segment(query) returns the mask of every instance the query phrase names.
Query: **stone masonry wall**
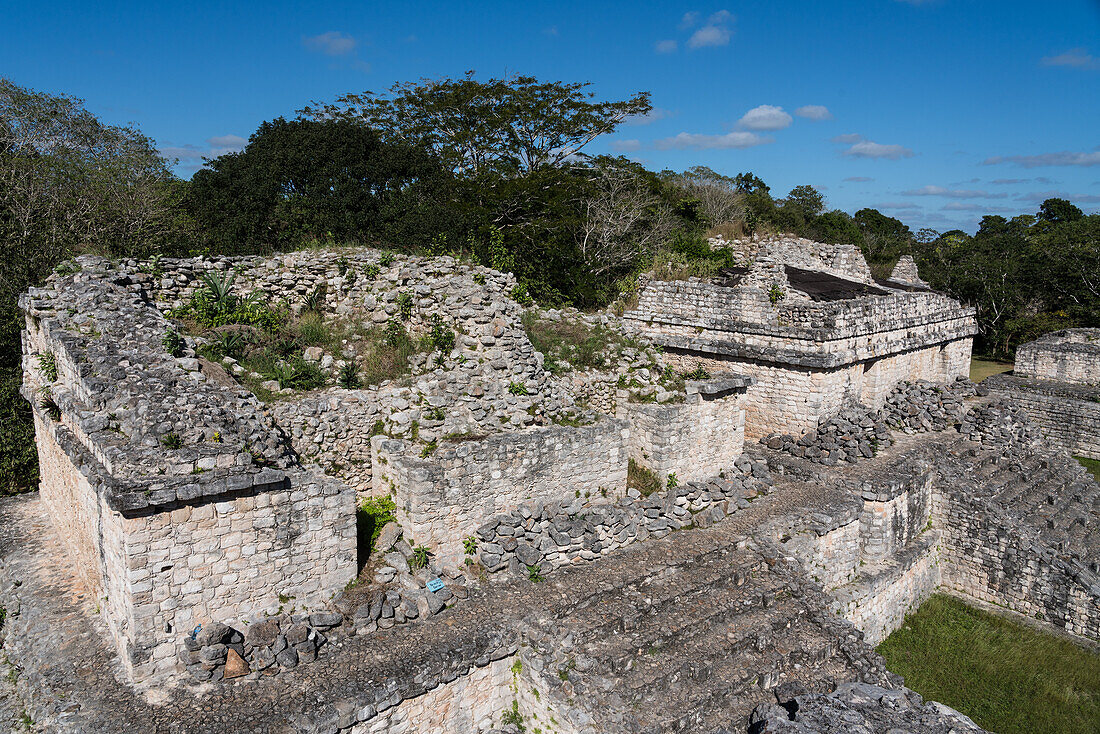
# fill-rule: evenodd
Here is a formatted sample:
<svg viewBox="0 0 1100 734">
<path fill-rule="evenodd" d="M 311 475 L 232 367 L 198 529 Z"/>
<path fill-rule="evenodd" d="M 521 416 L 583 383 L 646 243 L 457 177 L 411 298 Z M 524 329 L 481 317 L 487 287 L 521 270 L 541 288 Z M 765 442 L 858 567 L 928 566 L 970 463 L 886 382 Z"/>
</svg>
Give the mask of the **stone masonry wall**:
<svg viewBox="0 0 1100 734">
<path fill-rule="evenodd" d="M 997 375 L 983 383 L 995 394 L 1003 396 L 1025 411 L 1042 434 L 1055 445 L 1065 449 L 1074 455 L 1100 459 L 1100 388 L 1074 384 L 1031 379 L 1007 375 Z"/>
<path fill-rule="evenodd" d="M 1054 550 L 1036 541 L 1032 532 L 1004 514 L 1001 509 L 967 495 L 964 487 L 959 492 L 943 486 L 938 502 L 942 502 L 945 532 L 941 550 L 943 585 L 969 596 L 1057 626 L 1072 634 L 1093 639 L 1100 639 L 1100 588 L 1090 588 L 1070 562 L 1060 559 Z"/>
<path fill-rule="evenodd" d="M 1017 349 L 1013 373 L 1018 376 L 1089 385 L 1100 385 L 1100 329 L 1069 329 L 1045 335 L 1037 340 L 1022 345 Z"/>
<path fill-rule="evenodd" d="M 619 402 L 618 417 L 625 419 L 630 423 L 630 456 L 653 472 L 664 486 L 671 474 L 679 481 L 704 480 L 731 469 L 743 448 L 745 433 L 745 411 L 741 405 L 745 390 L 752 382 L 748 379 L 714 380 L 711 384 L 689 381 L 685 402 L 664 404 Z M 699 390 L 705 385 L 705 393 Z"/>
<path fill-rule="evenodd" d="M 491 730 L 500 719 L 501 713 L 511 706 L 514 656 L 493 661 L 482 667 L 473 667 L 467 674 L 448 683 L 444 683 L 414 698 L 410 698 L 355 725 L 348 729 L 349 734 L 419 734 L 427 732 L 452 732 L 456 734 L 479 734 Z"/>
<path fill-rule="evenodd" d="M 53 276 L 45 289 L 33 290 L 19 301 L 27 317 L 24 335 L 24 396 L 32 403 L 42 470 L 42 497 L 59 532 L 68 539 L 74 564 L 100 609 L 128 674 L 141 685 L 180 673 L 176 647 L 180 636 L 197 626 L 252 617 L 278 609 L 280 596 L 296 598 L 303 607 L 321 602 L 356 576 L 355 491 L 340 481 L 301 469 L 287 450 L 285 441 L 253 396 L 209 381 L 192 355 L 171 356 L 161 342 L 169 323 L 134 287 L 129 275 L 101 258 L 79 257 L 75 274 Z"/>
<path fill-rule="evenodd" d="M 422 456 L 423 449 L 404 441 L 378 436 L 373 439 L 375 494 L 394 493 L 399 521 L 416 542 L 431 547 L 441 563 L 459 564 L 464 554 L 462 541 L 491 516 L 510 511 L 527 499 L 550 501 L 573 498 L 585 493 L 611 500 L 622 496 L 626 487 L 629 430 L 627 422 L 608 418 L 586 426 L 555 426 L 504 433 L 468 440 L 442 441 L 432 454 Z"/>
</svg>

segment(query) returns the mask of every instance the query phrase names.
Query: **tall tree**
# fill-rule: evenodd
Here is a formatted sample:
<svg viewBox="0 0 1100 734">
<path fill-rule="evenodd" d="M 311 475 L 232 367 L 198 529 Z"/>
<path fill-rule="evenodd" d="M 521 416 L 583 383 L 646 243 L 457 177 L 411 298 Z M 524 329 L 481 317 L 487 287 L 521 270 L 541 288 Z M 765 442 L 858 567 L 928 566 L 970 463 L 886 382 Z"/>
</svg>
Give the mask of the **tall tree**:
<svg viewBox="0 0 1100 734">
<path fill-rule="evenodd" d="M 379 130 L 388 139 L 431 148 L 454 172 L 473 178 L 490 171 L 510 176 L 524 175 L 545 166 L 557 166 L 582 154 L 583 149 L 595 138 L 613 131 L 627 116 L 644 115 L 651 109 L 648 92 L 639 92 L 628 100 L 595 102 L 588 83 L 540 82 L 536 77 L 517 75 L 480 82 L 472 70 L 460 79 L 425 80 L 394 84 L 386 96 L 368 92 L 344 95 L 332 103 L 315 103 L 299 112 L 310 119 L 343 119 L 359 121 Z"/>
</svg>

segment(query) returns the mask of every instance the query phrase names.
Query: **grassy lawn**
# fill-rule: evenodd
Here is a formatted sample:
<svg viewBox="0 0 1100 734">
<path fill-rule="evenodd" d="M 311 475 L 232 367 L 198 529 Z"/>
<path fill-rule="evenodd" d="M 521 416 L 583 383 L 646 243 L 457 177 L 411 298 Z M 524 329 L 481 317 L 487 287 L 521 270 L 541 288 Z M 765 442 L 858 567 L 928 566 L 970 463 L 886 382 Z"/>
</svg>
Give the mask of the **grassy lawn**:
<svg viewBox="0 0 1100 734">
<path fill-rule="evenodd" d="M 979 382 L 987 377 L 1013 370 L 1013 363 L 992 361 L 975 358 L 973 358 L 970 367 L 970 379 L 974 382 Z"/>
<path fill-rule="evenodd" d="M 1095 478 L 1100 482 L 1100 460 L 1092 459 L 1079 456 L 1076 456 L 1077 461 L 1081 463 L 1088 471 L 1092 473 Z"/>
<path fill-rule="evenodd" d="M 971 607 L 952 597 L 935 594 L 878 648 L 890 670 L 903 676 L 907 686 L 929 699 L 939 701 L 971 717 L 979 725 L 998 734 L 1050 732 L 1093 734 L 1100 731 L 1100 656 L 1067 641 Z"/>
</svg>

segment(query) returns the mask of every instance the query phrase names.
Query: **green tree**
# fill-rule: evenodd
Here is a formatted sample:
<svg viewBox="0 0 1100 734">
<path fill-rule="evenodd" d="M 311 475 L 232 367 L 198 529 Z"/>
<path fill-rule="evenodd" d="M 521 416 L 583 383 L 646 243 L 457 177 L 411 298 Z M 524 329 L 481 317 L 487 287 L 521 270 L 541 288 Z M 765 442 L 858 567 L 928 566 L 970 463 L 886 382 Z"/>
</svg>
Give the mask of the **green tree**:
<svg viewBox="0 0 1100 734">
<path fill-rule="evenodd" d="M 1059 198 L 1049 198 L 1042 203 L 1037 217 L 1043 221 L 1057 224 L 1078 221 L 1084 217 L 1083 211 L 1067 200 Z"/>
<path fill-rule="evenodd" d="M 346 120 L 276 120 L 262 123 L 242 152 L 222 155 L 194 175 L 187 202 L 196 219 L 203 224 L 219 251 L 260 251 L 276 245 L 295 245 L 306 239 L 362 240 L 384 233 L 392 226 L 415 215 L 419 222 L 435 225 L 433 231 L 423 231 L 417 239 L 424 243 L 433 235 L 453 228 L 435 197 L 443 190 L 446 174 L 430 153 L 410 145 L 384 142 L 378 134 L 366 126 Z"/>
<path fill-rule="evenodd" d="M 800 185 L 793 188 L 789 193 L 785 201 L 785 206 L 792 207 L 800 212 L 804 217 L 808 218 L 820 214 L 824 209 L 824 197 L 811 185 Z"/>
<path fill-rule="evenodd" d="M 368 92 L 344 95 L 333 103 L 314 103 L 300 112 L 310 119 L 351 119 L 378 129 L 389 140 L 430 148 L 456 173 L 473 178 L 492 171 L 506 176 L 521 176 L 544 167 L 556 167 L 578 156 L 591 141 L 614 130 L 627 116 L 644 115 L 651 109 L 648 92 L 640 92 L 629 99 L 618 101 L 594 101 L 588 83 L 542 82 L 531 76 L 515 75 L 481 82 L 472 70 L 461 78 L 398 83 L 391 87 L 387 96 Z"/>
<path fill-rule="evenodd" d="M 187 224 L 177 208 L 182 189 L 149 139 L 134 128 L 103 124 L 75 97 L 37 92 L 0 77 L 0 494 L 33 488 L 37 483 L 37 462 L 28 406 L 19 395 L 22 317 L 16 306 L 17 295 L 31 285 L 39 284 L 59 261 L 86 251 L 110 255 L 143 255 L 177 249 L 187 236 Z"/>
</svg>

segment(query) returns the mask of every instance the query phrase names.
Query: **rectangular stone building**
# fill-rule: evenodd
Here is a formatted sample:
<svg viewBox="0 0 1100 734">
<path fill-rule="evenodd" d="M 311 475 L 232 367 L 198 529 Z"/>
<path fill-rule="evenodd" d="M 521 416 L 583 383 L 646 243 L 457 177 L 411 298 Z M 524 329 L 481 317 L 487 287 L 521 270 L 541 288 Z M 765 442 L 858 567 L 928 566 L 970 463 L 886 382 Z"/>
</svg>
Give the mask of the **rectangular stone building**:
<svg viewBox="0 0 1100 734">
<path fill-rule="evenodd" d="M 46 289 L 34 289 L 19 300 L 27 322 L 23 336 L 24 396 L 32 403 L 41 471 L 41 496 L 94 606 L 102 616 L 118 648 L 124 666 L 135 682 L 146 683 L 176 673 L 178 640 L 205 624 L 252 619 L 292 599 L 298 608 L 321 603 L 356 576 L 355 492 L 340 481 L 302 469 L 255 397 L 231 383 L 221 383 L 192 356 L 174 357 L 165 345 L 169 321 L 134 289 L 129 277 L 101 258 L 79 257 L 80 272 L 52 279 Z"/>
<path fill-rule="evenodd" d="M 784 240 L 764 245 L 750 266 L 720 271 L 714 278 L 647 282 L 641 290 L 637 306 L 623 317 L 665 349 L 668 361 L 686 370 L 701 366 L 710 371 L 728 369 L 756 378 L 746 397 L 746 438 L 755 439 L 773 432 L 800 434 L 837 413 L 845 404 L 858 402 L 878 408 L 899 381 L 920 379 L 943 382 L 968 374 L 975 323 L 973 310 L 914 281 L 905 268 L 887 280 L 876 281 L 856 247 Z"/>
</svg>

